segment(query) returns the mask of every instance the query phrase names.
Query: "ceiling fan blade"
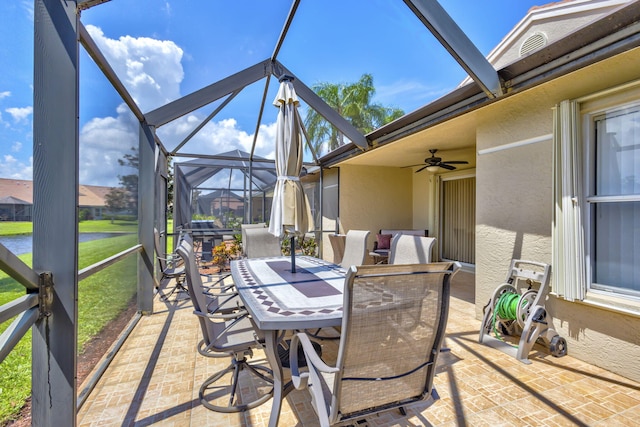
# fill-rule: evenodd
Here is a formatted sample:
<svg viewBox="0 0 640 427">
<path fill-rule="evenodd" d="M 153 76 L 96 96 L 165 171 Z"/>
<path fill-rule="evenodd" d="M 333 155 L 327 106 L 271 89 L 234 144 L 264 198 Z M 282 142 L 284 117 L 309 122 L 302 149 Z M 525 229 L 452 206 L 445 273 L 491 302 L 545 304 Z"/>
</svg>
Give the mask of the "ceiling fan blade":
<svg viewBox="0 0 640 427">
<path fill-rule="evenodd" d="M 466 161 L 446 161 L 441 163 L 450 164 L 467 164 L 470 162 Z"/>
<path fill-rule="evenodd" d="M 424 163 L 418 164 L 417 164 L 400 167 L 402 168 L 406 168 L 418 166 L 422 166 L 425 164 Z"/>
<path fill-rule="evenodd" d="M 415 173 L 417 173 L 427 168 L 428 167 L 430 166 L 428 165 L 426 165 L 421 168 L 415 171 Z"/>
<path fill-rule="evenodd" d="M 454 170 L 457 168 L 449 165 L 444 163 L 440 163 L 438 166 L 445 169 L 450 170 Z"/>
</svg>

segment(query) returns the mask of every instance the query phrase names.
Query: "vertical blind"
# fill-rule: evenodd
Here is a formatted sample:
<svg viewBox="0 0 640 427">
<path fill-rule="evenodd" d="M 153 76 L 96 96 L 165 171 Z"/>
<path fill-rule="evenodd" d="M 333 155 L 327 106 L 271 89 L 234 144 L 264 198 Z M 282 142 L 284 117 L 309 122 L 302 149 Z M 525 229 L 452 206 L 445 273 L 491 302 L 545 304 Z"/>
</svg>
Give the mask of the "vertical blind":
<svg viewBox="0 0 640 427">
<path fill-rule="evenodd" d="M 458 261 L 475 265 L 475 177 L 459 179 L 443 181 L 442 186 L 442 257 L 446 259 Z"/>
</svg>

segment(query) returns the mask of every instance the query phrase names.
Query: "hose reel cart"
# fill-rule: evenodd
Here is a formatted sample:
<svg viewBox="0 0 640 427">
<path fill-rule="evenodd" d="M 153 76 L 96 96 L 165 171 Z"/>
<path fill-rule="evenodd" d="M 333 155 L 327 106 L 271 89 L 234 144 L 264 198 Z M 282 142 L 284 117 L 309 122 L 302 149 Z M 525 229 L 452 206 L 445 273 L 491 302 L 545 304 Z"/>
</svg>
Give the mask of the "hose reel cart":
<svg viewBox="0 0 640 427">
<path fill-rule="evenodd" d="M 566 340 L 558 335 L 556 331 L 550 327 L 550 319 L 545 308 L 545 304 L 549 291 L 550 265 L 531 261 L 513 259 L 508 272 L 506 282 L 497 287 L 488 303 L 484 308 L 484 314 L 479 338 L 479 342 L 501 350 L 524 363 L 529 364 L 528 355 L 537 341 L 541 340 L 549 349 L 551 354 L 556 357 L 564 356 L 567 352 Z M 504 336 L 512 336 L 520 334 L 519 343 L 517 347 L 505 341 Z"/>
</svg>

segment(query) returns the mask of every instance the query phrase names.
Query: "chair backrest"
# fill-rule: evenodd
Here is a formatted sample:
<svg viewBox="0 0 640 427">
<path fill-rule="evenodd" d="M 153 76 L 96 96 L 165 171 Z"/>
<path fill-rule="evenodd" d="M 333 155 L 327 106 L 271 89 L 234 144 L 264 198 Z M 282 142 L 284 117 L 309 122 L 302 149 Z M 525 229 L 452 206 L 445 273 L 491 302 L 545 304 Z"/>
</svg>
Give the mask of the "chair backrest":
<svg viewBox="0 0 640 427">
<path fill-rule="evenodd" d="M 247 239 L 246 234 L 246 230 L 250 228 L 266 228 L 266 223 L 262 222 L 263 223 L 247 224 L 241 224 L 241 228 L 242 248 L 242 255 L 246 257 L 245 247 L 245 243 Z"/>
<path fill-rule="evenodd" d="M 253 258 L 277 256 L 281 256 L 282 254 L 280 239 L 269 233 L 268 228 L 262 227 L 256 228 L 248 228 L 244 230 L 246 236 L 243 245 L 246 258 Z"/>
<path fill-rule="evenodd" d="M 336 365 L 339 370 L 334 379 L 332 391 L 334 398 L 329 417 L 331 424 L 361 411 L 373 413 L 427 398 L 432 390 L 437 358 L 444 337 L 448 314 L 450 286 L 450 277 L 459 267 L 459 263 L 435 263 L 431 264 L 397 265 L 379 265 L 351 267 L 345 280 L 342 330 Z"/>
<path fill-rule="evenodd" d="M 368 230 L 349 230 L 346 235 L 344 253 L 340 265 L 345 268 L 348 268 L 353 265 L 359 266 L 363 264 L 367 254 L 367 239 L 370 233 Z"/>
<path fill-rule="evenodd" d="M 176 251 L 183 260 L 185 269 L 187 288 L 195 311 L 202 313 L 207 313 L 207 297 L 204 291 L 201 275 L 199 273 L 195 259 L 195 255 L 192 242 L 188 239 L 182 239 Z M 214 327 L 214 323 L 202 316 L 197 316 L 202 330 L 204 340 L 207 347 L 214 340 L 218 332 Z"/>
<path fill-rule="evenodd" d="M 328 236 L 333 252 L 333 264 L 340 264 L 342 261 L 344 255 L 346 235 L 329 234 Z"/>
<path fill-rule="evenodd" d="M 157 228 L 154 227 L 154 249 L 156 253 L 156 258 L 160 266 L 160 271 L 166 271 L 167 265 L 164 253 L 166 252 L 161 249 L 160 238 L 160 234 Z"/>
<path fill-rule="evenodd" d="M 423 264 L 431 262 L 431 251 L 436 239 L 432 237 L 426 237 L 414 235 L 398 234 L 393 237 L 390 245 L 389 264 Z"/>
</svg>

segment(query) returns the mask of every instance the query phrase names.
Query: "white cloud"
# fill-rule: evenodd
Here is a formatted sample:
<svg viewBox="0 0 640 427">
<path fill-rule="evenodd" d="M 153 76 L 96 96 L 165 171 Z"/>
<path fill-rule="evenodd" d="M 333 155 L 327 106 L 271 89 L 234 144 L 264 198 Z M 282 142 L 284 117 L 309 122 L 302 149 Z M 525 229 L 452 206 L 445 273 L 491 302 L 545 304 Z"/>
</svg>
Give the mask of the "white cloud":
<svg viewBox="0 0 640 427">
<path fill-rule="evenodd" d="M 132 154 L 131 147 L 138 147 L 138 125 L 135 119 L 126 108 L 119 108 L 117 117 L 94 118 L 84 125 L 80 133 L 80 159 L 79 180 L 81 184 L 111 186 L 119 186 L 118 175 L 126 175 L 132 172 L 119 165 L 118 160 L 123 158 L 124 154 Z"/>
<path fill-rule="evenodd" d="M 12 144 L 11 149 L 11 151 L 14 152 L 20 152 L 22 148 L 22 143 L 18 141 L 16 141 Z"/>
<path fill-rule="evenodd" d="M 100 28 L 87 24 L 87 30 L 114 70 L 141 109 L 145 112 L 156 108 L 180 97 L 180 84 L 184 77 L 181 61 L 184 51 L 172 41 L 166 40 L 158 40 L 146 37 L 140 37 L 122 36 L 117 40 L 106 37 Z"/>
<path fill-rule="evenodd" d="M 21 107 L 23 108 L 16 107 L 12 107 L 4 110 L 11 115 L 16 123 L 26 122 L 28 118 L 33 112 L 33 107 L 29 106 L 30 107 Z"/>
<path fill-rule="evenodd" d="M 88 25 L 88 31 L 143 112 L 147 112 L 180 97 L 180 84 L 184 77 L 182 65 L 183 50 L 171 41 L 162 41 L 144 37 L 138 38 L 123 36 L 117 40 L 107 38 L 100 28 Z M 84 184 L 117 186 L 119 182 L 118 176 L 132 173 L 118 164 L 118 160 L 131 153 L 130 148 L 138 145 L 139 130 L 138 123 L 125 105 L 121 103 L 115 117 L 94 118 L 85 124 L 80 132 L 80 182 Z M 239 128 L 236 119 L 227 119 L 208 124 L 179 151 L 186 153 L 197 153 L 218 154 L 237 149 L 250 153 L 254 136 Z M 190 134 L 203 118 L 196 111 L 157 129 L 160 138 L 170 151 Z M 254 155 L 274 159 L 275 123 L 261 125 Z"/>
<path fill-rule="evenodd" d="M 11 92 L 9 91 L 2 91 L 4 92 L 0 92 L 0 99 L 6 98 L 10 96 L 11 96 Z"/>
<path fill-rule="evenodd" d="M 29 157 L 29 164 L 26 164 L 20 161 L 11 155 L 4 155 L 0 161 L 0 170 L 2 170 L 2 177 L 13 179 L 30 180 L 32 179 L 33 163 L 33 157 Z"/>
<path fill-rule="evenodd" d="M 194 153 L 219 154 L 234 150 L 239 150 L 250 153 L 253 143 L 254 136 L 239 128 L 236 120 L 232 118 L 215 122 L 211 122 L 206 125 L 177 152 Z M 177 120 L 158 129 L 158 136 L 169 149 L 175 149 L 198 125 L 202 119 L 192 114 Z M 276 123 L 261 125 L 259 131 L 254 154 L 261 157 L 274 158 L 275 127 Z"/>
<path fill-rule="evenodd" d="M 167 1 L 165 1 L 164 8 L 163 8 L 167 16 L 172 16 L 172 9 L 171 4 Z"/>
</svg>

